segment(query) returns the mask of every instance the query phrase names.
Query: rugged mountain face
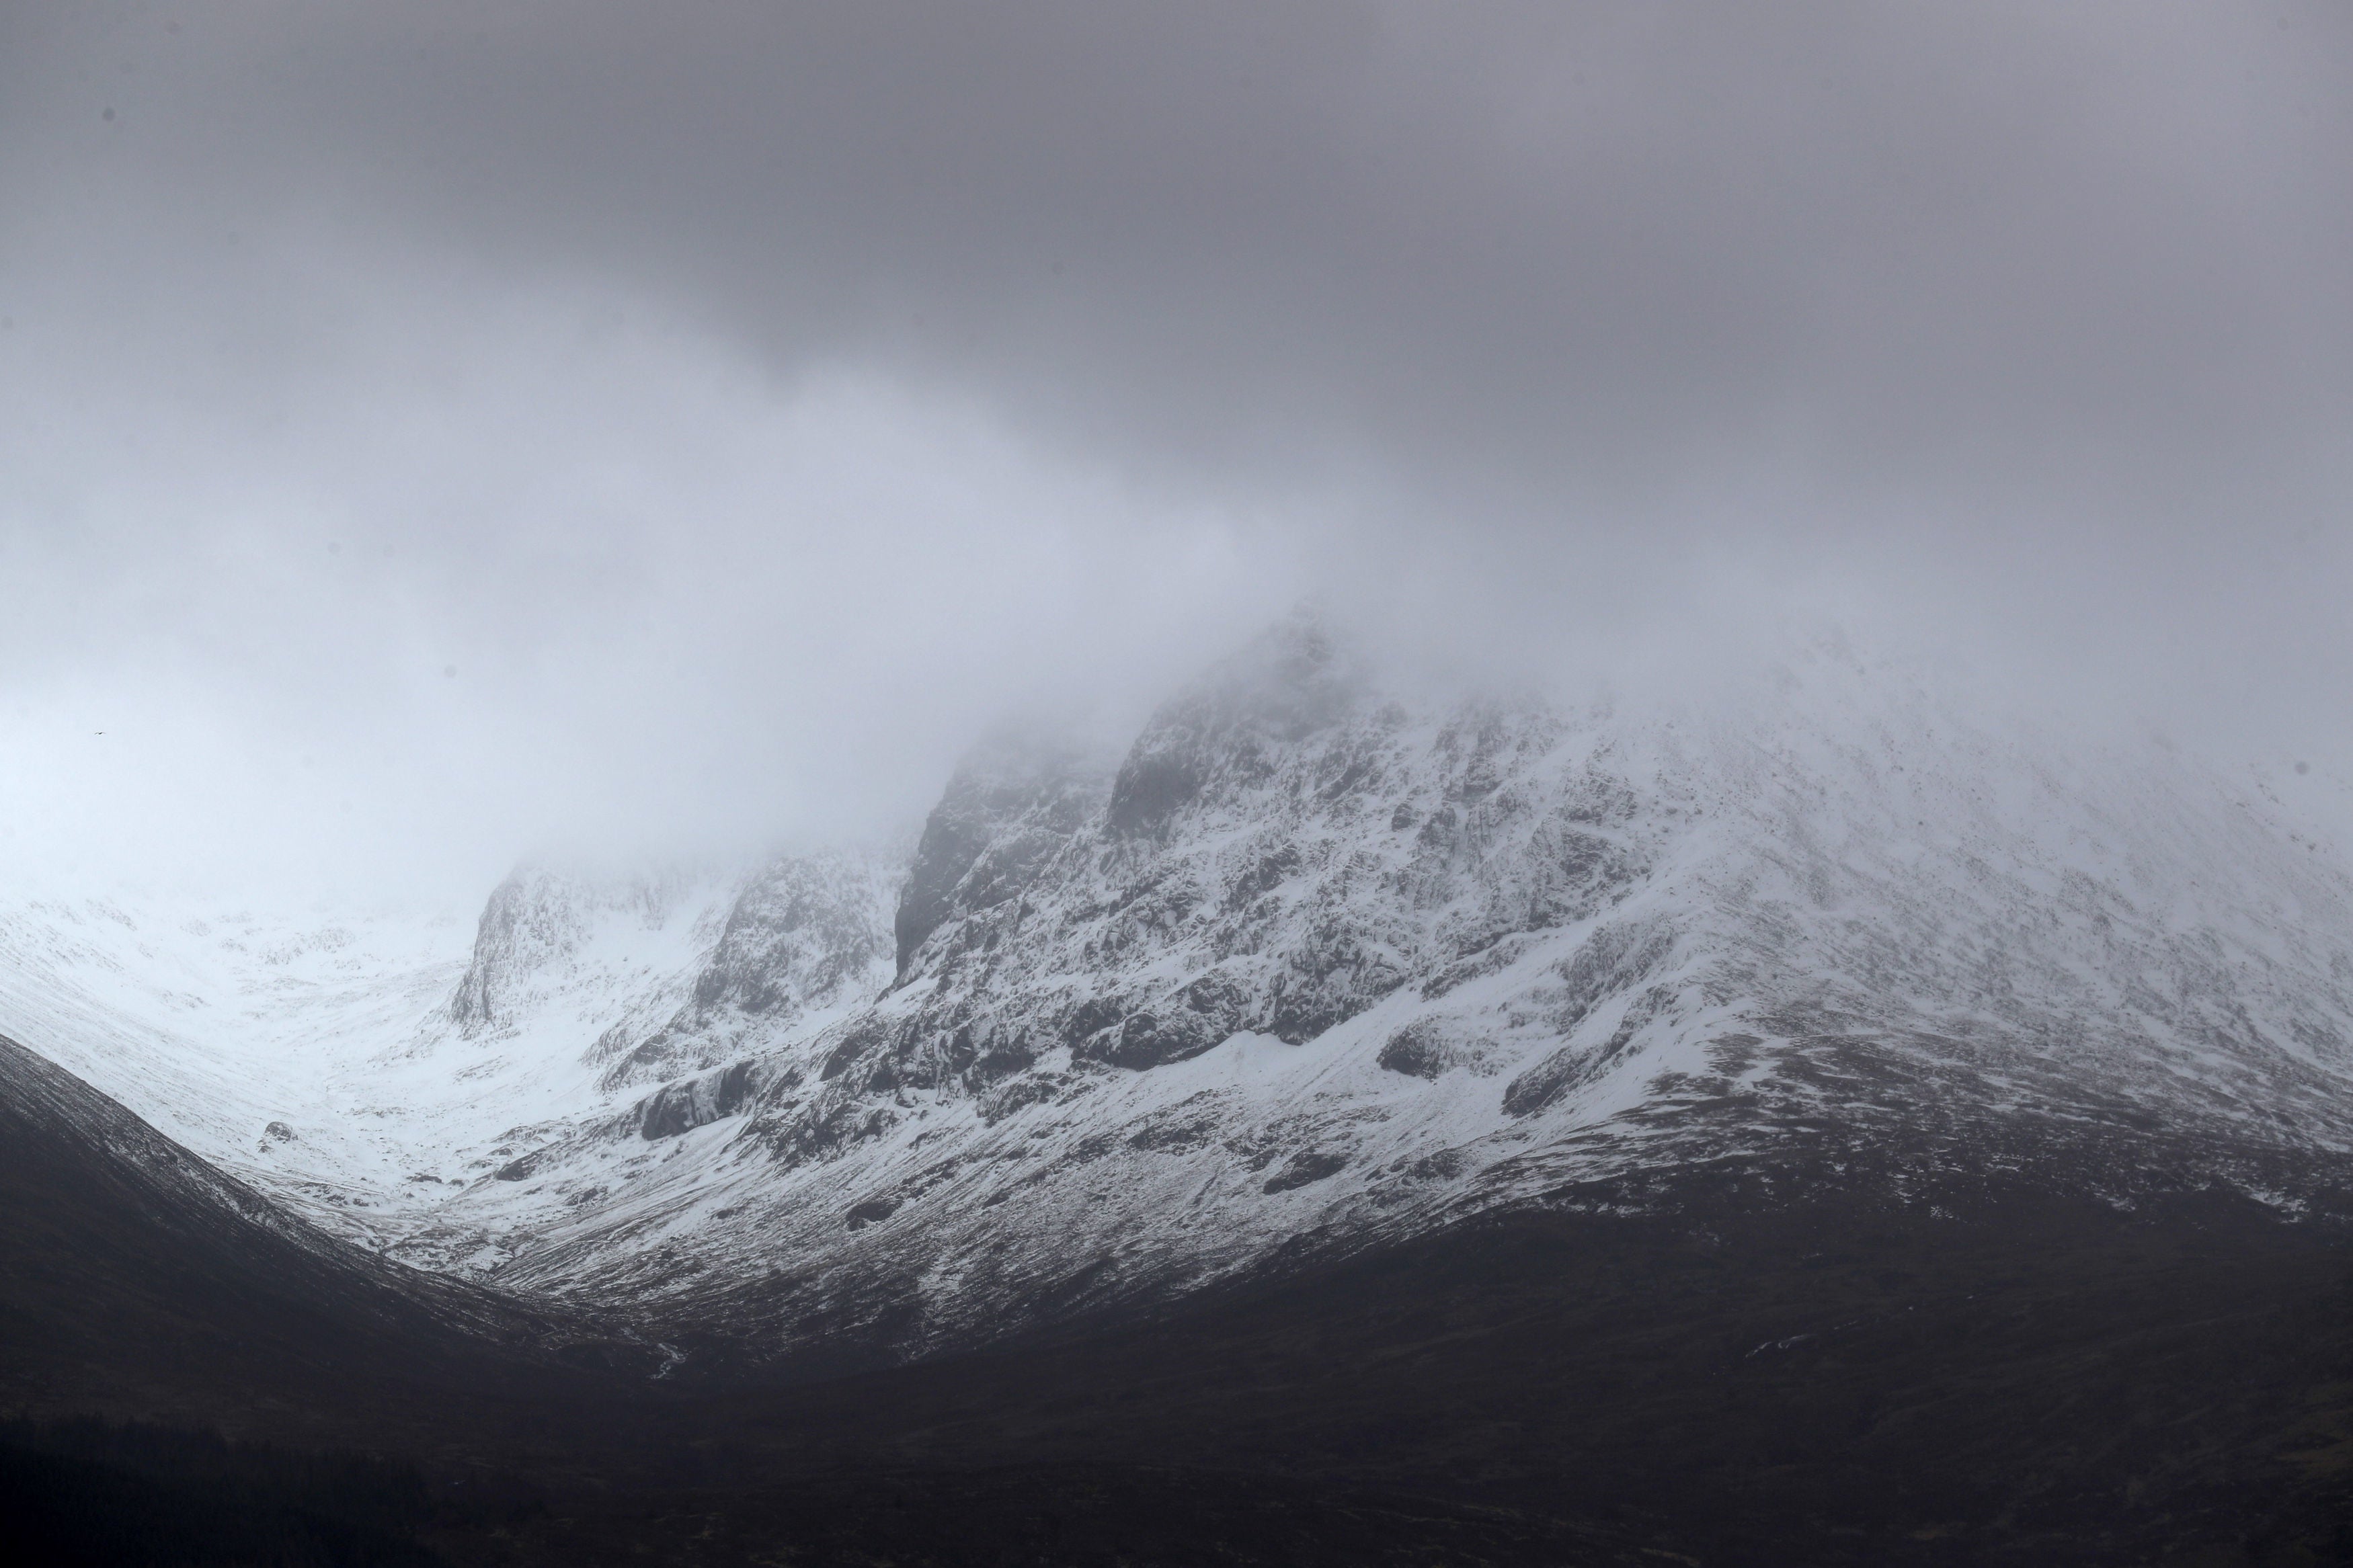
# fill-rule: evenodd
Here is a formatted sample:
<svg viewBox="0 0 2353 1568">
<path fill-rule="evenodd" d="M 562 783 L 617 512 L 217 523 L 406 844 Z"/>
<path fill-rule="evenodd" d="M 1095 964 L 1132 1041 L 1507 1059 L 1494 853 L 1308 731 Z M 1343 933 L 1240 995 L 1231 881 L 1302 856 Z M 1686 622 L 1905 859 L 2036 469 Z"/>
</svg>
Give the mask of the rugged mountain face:
<svg viewBox="0 0 2353 1568">
<path fill-rule="evenodd" d="M 515 1377 L 559 1414 L 491 1413 L 567 1475 L 593 1444 L 620 1473 L 696 1487 L 873 1466 L 999 1467 L 1054 1531 L 1071 1506 L 1060 1467 L 1193 1467 L 1479 1502 L 1443 1538 L 1514 1537 L 1482 1561 L 1557 1562 L 1571 1533 L 1585 1561 L 2153 1561 L 2182 1543 L 2253 1543 L 2233 1562 L 2311 1562 L 2339 1547 L 2348 1422 L 2343 1242 L 2353 1210 L 2353 877 L 2287 773 L 2221 776 L 2158 743 L 2103 745 L 1975 719 L 1901 673 L 1827 647 L 1719 703 L 1407 699 L 1310 624 L 1293 623 L 1204 677 L 1110 759 L 1020 731 L 992 737 L 952 779 L 910 855 L 823 854 L 641 879 L 526 868 L 496 891 L 475 931 L 371 917 L 264 918 L 86 900 L 0 909 L 0 1022 L 159 1123 L 166 1138 L 36 1058 L 0 1047 L 0 1372 L 35 1404 L 241 1410 L 250 1393 L 476 1429 L 470 1384 Z M 532 1527 L 544 1560 L 706 1551 L 708 1502 L 570 1504 Z M 589 1396 L 535 1378 L 552 1350 L 623 1373 Z M 764 1561 L 807 1522 L 791 1508 L 732 1560 Z M 578 1336 L 563 1321 L 593 1307 L 631 1326 Z M 932 1516 L 965 1530 L 968 1496 L 951 1488 Z"/>
<path fill-rule="evenodd" d="M 1526 703 L 1401 704 L 1309 625 L 1292 625 L 1219 669 L 1159 713 L 1116 767 L 1000 740 L 956 777 L 923 836 L 893 921 L 897 964 L 888 993 L 823 1026 L 744 1048 L 603 1120 L 555 1130 L 503 1192 L 479 1184 L 436 1212 L 453 1257 L 468 1226 L 505 1229 L 503 1279 L 519 1287 L 626 1299 L 773 1352 L 850 1340 L 902 1356 L 1200 1287 L 1303 1255 L 1448 1227 L 1484 1212 L 1600 1188 L 1638 1204 L 1643 1178 L 1715 1163 L 1770 1174 L 1789 1157 L 1901 1190 L 1964 1173 L 2033 1178 L 2122 1205 L 2216 1184 L 2295 1213 L 2338 1184 L 2353 1138 L 2353 901 L 2341 860 L 2263 799 L 2156 748 L 2126 754 L 1975 726 L 1886 671 L 1822 650 L 1742 705 L 1630 711 Z"/>
<path fill-rule="evenodd" d="M 492 892 L 481 916 L 468 967 L 448 1004 L 448 1018 L 464 1037 L 512 1033 L 556 996 L 576 990 L 581 970 L 615 959 L 614 949 L 651 949 L 651 936 L 668 929 L 691 945 L 702 935 L 696 928 L 708 921 L 714 894 L 696 878 L 676 873 L 659 878 L 600 880 L 546 867 L 521 867 Z M 643 962 L 623 951 L 618 962 L 639 963 L 634 971 L 622 971 L 595 989 L 618 992 L 643 1005 L 642 977 L 654 973 L 657 955 L 649 950 Z"/>
<path fill-rule="evenodd" d="M 1025 728 L 1008 728 L 986 739 L 959 768 L 927 821 L 898 896 L 893 923 L 898 979 L 905 980 L 916 952 L 944 922 L 976 910 L 997 908 L 1019 896 L 1057 852 L 1100 808 L 1110 773 L 1096 757 L 1061 737 Z"/>
<path fill-rule="evenodd" d="M 896 869 L 890 858 L 863 852 L 778 857 L 748 868 L 659 883 L 590 884 L 527 868 L 511 879 L 485 912 L 472 963 L 448 1009 L 458 1038 L 426 1028 L 406 1049 L 427 1058 L 457 1055 L 480 1042 L 463 1037 L 477 1014 L 474 997 L 512 992 L 529 999 L 519 1022 L 501 1025 L 500 1061 L 524 1062 L 560 1088 L 565 1100 L 554 1113 L 526 1121 L 510 1114 L 480 1122 L 466 1175 L 408 1210 L 385 1244 L 398 1257 L 429 1266 L 493 1269 L 533 1245 L 543 1229 L 644 1171 L 647 1143 L 736 1111 L 758 1081 L 758 1063 L 808 1038 L 881 991 L 892 977 L 889 918 Z M 543 1174 L 569 1152 L 592 1151 L 606 1174 L 551 1193 Z"/>
<path fill-rule="evenodd" d="M 752 876 L 735 893 L 716 942 L 695 973 L 690 995 L 655 1031 L 623 1052 L 626 1037 L 609 1031 L 598 1041 L 597 1055 L 613 1058 L 599 1082 L 605 1089 L 673 1078 L 797 1032 L 874 994 L 890 972 L 887 925 L 893 870 L 869 857 L 824 854 L 778 858 Z"/>
<path fill-rule="evenodd" d="M 723 870 L 615 881 L 526 868 L 491 897 L 469 957 L 381 973 L 348 955 L 394 947 L 347 930 L 269 944 L 235 1025 L 208 1010 L 193 958 L 184 985 L 101 993 L 96 977 L 174 957 L 156 920 L 90 916 L 90 957 L 11 979 L 0 1012 L 38 1021 L 68 1061 L 138 1108 L 213 1104 L 181 1131 L 203 1152 L 406 1259 L 638 1310 L 781 1357 L 823 1343 L 891 1359 L 1002 1335 L 1584 1192 L 1639 1206 L 1645 1182 L 1720 1165 L 1768 1186 L 1792 1160 L 1902 1192 L 1973 1172 L 2131 1205 L 2158 1194 L 2222 1186 L 2291 1215 L 2333 1200 L 2353 1138 L 2353 890 L 2343 857 L 2254 776 L 2227 781 L 2158 745 L 2098 747 L 1971 720 L 1898 672 L 1818 648 L 1733 702 L 1405 701 L 1308 621 L 1282 626 L 1168 703 L 1116 760 L 1018 731 L 993 737 L 952 780 L 911 856 L 816 854 Z M 196 1091 L 227 1060 L 242 1089 Z"/>
</svg>

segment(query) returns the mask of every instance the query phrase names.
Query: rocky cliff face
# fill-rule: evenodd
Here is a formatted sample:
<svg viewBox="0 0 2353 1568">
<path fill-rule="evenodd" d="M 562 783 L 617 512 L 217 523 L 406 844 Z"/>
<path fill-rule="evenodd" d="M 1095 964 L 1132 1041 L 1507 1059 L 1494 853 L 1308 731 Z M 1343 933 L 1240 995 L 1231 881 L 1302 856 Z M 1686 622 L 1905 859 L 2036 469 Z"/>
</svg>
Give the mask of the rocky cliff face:
<svg viewBox="0 0 2353 1568">
<path fill-rule="evenodd" d="M 854 1332 L 902 1354 L 1208 1282 L 1295 1253 L 1449 1226 L 1484 1210 L 1606 1185 L 1626 1196 L 1651 1173 L 1808 1155 L 1901 1189 L 1908 1172 L 2001 1169 L 2114 1197 L 2218 1182 L 2291 1207 L 2339 1177 L 2353 1137 L 2353 896 L 2337 853 L 2294 832 L 2253 793 L 2162 752 L 2073 754 L 2044 738 L 1972 726 L 1896 676 L 1821 651 L 1742 704 L 1642 711 L 1484 701 L 1421 709 L 1396 701 L 1310 625 L 1289 626 L 1215 672 L 1158 713 L 1115 769 L 1001 740 L 957 776 L 927 828 L 894 917 L 896 983 L 831 1024 L 666 1084 L 612 1130 L 572 1133 L 498 1209 L 533 1232 L 507 1270 L 515 1283 L 634 1299 L 778 1347 Z"/>
<path fill-rule="evenodd" d="M 641 1041 L 609 1033 L 597 1046 L 597 1059 L 609 1061 L 599 1082 L 607 1090 L 677 1077 L 772 1044 L 880 991 L 890 976 L 889 920 L 896 868 L 868 855 L 822 854 L 777 858 L 751 875 L 735 892 L 714 945 L 702 959 L 680 1007 Z"/>
<path fill-rule="evenodd" d="M 944 923 L 1017 900 L 1073 834 L 1097 815 L 1111 782 L 1102 760 L 1064 738 L 1029 727 L 1006 727 L 986 739 L 960 766 L 927 821 L 898 896 L 893 923 L 897 979 L 908 979 L 916 953 Z"/>
<path fill-rule="evenodd" d="M 1138 1073 L 1188 1060 L 1241 1036 L 1305 1046 L 1419 981 L 1440 995 L 1509 942 L 1592 919 L 1627 897 L 1651 862 L 1680 807 L 1647 804 L 1602 758 L 1559 765 L 1564 723 L 1540 711 L 1480 708 L 1427 721 L 1381 701 L 1312 626 L 1297 626 L 1251 650 L 1160 713 L 1103 790 L 1086 774 L 1027 774 L 1028 795 L 1002 790 L 997 816 L 963 808 L 972 786 L 951 787 L 963 872 L 951 886 L 919 859 L 909 898 L 925 894 L 902 971 L 894 994 L 834 1036 L 807 1093 L 773 1092 L 762 1132 L 783 1153 L 831 1145 L 845 1127 L 911 1092 L 974 1100 L 987 1117 L 1060 1091 L 1106 1069 Z M 1424 1029 L 1419 1064 L 1483 1061 L 1479 1043 Z"/>
<path fill-rule="evenodd" d="M 713 923 L 733 889 L 728 873 L 677 869 L 649 876 L 604 877 L 559 867 L 524 865 L 491 893 L 480 918 L 470 963 L 448 1005 L 448 1018 L 467 1039 L 510 1037 L 553 1009 L 593 1018 L 601 1005 L 637 1015 L 661 1006 L 661 994 L 679 968 L 702 962 L 717 937 Z"/>
</svg>

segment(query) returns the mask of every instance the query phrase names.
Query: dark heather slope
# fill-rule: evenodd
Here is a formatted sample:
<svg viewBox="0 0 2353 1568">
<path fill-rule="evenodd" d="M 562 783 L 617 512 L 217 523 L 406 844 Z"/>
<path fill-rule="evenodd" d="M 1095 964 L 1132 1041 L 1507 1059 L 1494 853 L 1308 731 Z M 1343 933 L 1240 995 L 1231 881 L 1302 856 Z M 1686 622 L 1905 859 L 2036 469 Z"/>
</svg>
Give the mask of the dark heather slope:
<svg viewBox="0 0 2353 1568">
<path fill-rule="evenodd" d="M 501 1426 L 519 1435 L 542 1426 L 567 1396 L 562 1362 L 628 1351 L 599 1344 L 576 1315 L 556 1315 L 387 1262 L 314 1229 L 160 1134 L 113 1100 L 14 1042 L 0 1038 L 0 1410 L 23 1415 L 84 1413 L 187 1421 L 310 1439 L 421 1441 Z"/>
<path fill-rule="evenodd" d="M 1546 1194 L 1542 1206 L 1233 1284 L 1160 1314 L 844 1380 L 784 1388 L 706 1373 L 696 1386 L 563 1373 L 548 1356 L 625 1357 L 630 1346 L 561 1341 L 573 1326 L 395 1268 L 309 1231 L 58 1069 L 0 1042 L 0 1401 L 21 1414 L 96 1411 L 523 1469 L 546 1507 L 482 1516 L 414 1510 L 399 1527 L 454 1563 L 2191 1563 L 2274 1568 L 2353 1561 L 2353 1257 L 2329 1209 L 2297 1222 L 2221 1188 L 2149 1194 L 2129 1209 L 1989 1171 L 1913 1181 L 1837 1156 L 1713 1167 Z M 10 1458 L 16 1479 L 64 1475 L 93 1496 L 146 1497 L 114 1445 L 91 1459 Z"/>
<path fill-rule="evenodd" d="M 1356 1492 L 1317 1481 L 1204 1469 L 1026 1462 L 1025 1444 L 984 1470 L 881 1468 L 871 1430 L 831 1440 L 832 1405 L 763 1400 L 755 1409 L 550 1363 L 629 1356 L 639 1347 L 569 1339 L 583 1327 L 390 1265 L 306 1227 L 50 1063 L 0 1039 L 0 1558 L 51 1563 L 389 1564 L 652 1562 L 869 1566 L 883 1556 L 912 1563 L 1418 1564 L 1453 1561 L 1610 1564 L 1639 1560 L 1605 1533 L 1514 1510 Z M 902 1407 L 887 1388 L 868 1418 L 890 1430 Z M 765 1452 L 770 1422 L 796 1431 L 790 1452 Z M 902 1406 L 919 1423 L 932 1405 Z"/>
<path fill-rule="evenodd" d="M 1514 1530 L 1463 1561 L 1578 1562 L 1534 1521 L 1575 1521 L 1592 1559 L 1747 1564 L 2191 1563 L 2268 1568 L 2353 1562 L 2353 1250 L 2341 1223 L 2295 1222 L 2224 1190 L 2180 1191 L 2126 1210 L 1995 1173 L 1921 1183 L 1907 1202 L 1885 1198 L 1889 1176 L 1840 1161 L 1687 1171 L 1641 1194 L 1605 1185 L 1555 1194 L 1551 1205 L 1196 1299 L 1162 1317 L 767 1395 L 712 1391 L 739 1442 L 781 1469 L 824 1473 L 855 1454 L 860 1469 L 905 1472 L 1087 1465 L 1214 1469 L 1401 1500 L 1419 1496 L 1503 1510 Z"/>
<path fill-rule="evenodd" d="M 1690 1170 L 1641 1193 L 1604 1185 L 1552 1194 L 1551 1205 L 1195 1297 L 1161 1315 L 790 1389 L 714 1379 L 667 1409 L 706 1463 L 700 1485 L 647 1484 L 641 1472 L 598 1494 L 572 1489 L 493 1542 L 452 1537 L 454 1560 L 487 1563 L 1114 1564 L 1239 1563 L 1978 1565 L 2143 1564 L 2289 1568 L 2353 1562 L 2353 1252 L 2337 1223 L 2293 1220 L 2224 1190 L 2184 1190 L 2125 1209 L 1992 1173 L 1918 1183 L 1906 1201 L 1844 1159 Z"/>
</svg>

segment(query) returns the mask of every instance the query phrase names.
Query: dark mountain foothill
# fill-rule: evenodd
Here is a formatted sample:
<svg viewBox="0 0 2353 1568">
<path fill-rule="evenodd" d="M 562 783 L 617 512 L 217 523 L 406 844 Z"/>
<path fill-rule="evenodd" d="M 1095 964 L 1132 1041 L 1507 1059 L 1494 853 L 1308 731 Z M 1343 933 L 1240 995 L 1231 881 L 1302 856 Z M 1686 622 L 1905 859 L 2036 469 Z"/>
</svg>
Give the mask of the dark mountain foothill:
<svg viewBox="0 0 2353 1568">
<path fill-rule="evenodd" d="M 388 1309 L 355 1259 L 291 1222 L 181 1263 L 176 1241 L 204 1226 L 242 1231 L 181 1187 L 111 1217 L 89 1194 L 159 1190 L 121 1165 L 151 1146 L 88 1152 L 66 1183 L 7 1163 L 9 1214 L 38 1200 L 119 1239 L 111 1268 L 82 1267 L 65 1300 L 22 1224 L 7 1232 L 7 1396 L 16 1409 L 107 1408 L 150 1423 L 79 1437 L 40 1426 L 0 1432 L 5 1482 L 42 1503 L 10 1519 L 70 1561 L 166 1561 L 105 1554 L 123 1496 L 153 1531 L 215 1531 L 224 1459 L 198 1426 L 280 1444 L 227 1494 L 288 1520 L 278 1552 L 185 1561 L 509 1563 L 630 1562 L 1196 1563 L 2327 1563 L 2353 1545 L 2353 1262 L 2337 1223 L 2295 1223 L 2211 1189 L 2151 1195 L 2130 1208 L 2062 1196 L 2015 1174 L 1945 1175 L 1890 1200 L 1907 1174 L 1844 1159 L 1659 1173 L 1641 1185 L 1558 1192 L 1546 1205 L 1397 1246 L 1310 1259 L 1191 1298 L 958 1356 L 831 1377 L 821 1366 L 704 1371 L 683 1387 L 649 1377 L 645 1359 L 598 1372 L 594 1342 L 501 1331 L 494 1298 Z M 389 1454 L 389 1502 L 319 1501 L 315 1476 L 356 1447 Z M 290 1288 L 280 1231 L 318 1261 Z M 240 1362 L 191 1348 L 259 1342 L 278 1352 Z M 11 1118 L 11 1151 L 36 1120 Z"/>
</svg>

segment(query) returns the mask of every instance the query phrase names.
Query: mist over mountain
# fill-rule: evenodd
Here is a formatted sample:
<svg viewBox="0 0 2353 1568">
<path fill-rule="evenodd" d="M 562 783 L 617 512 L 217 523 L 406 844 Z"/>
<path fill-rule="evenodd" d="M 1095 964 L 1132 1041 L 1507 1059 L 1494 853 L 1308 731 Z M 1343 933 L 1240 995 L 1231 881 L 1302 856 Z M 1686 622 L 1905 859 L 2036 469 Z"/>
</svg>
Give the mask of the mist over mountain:
<svg viewBox="0 0 2353 1568">
<path fill-rule="evenodd" d="M 34 1560 L 447 1563 L 2318 1563 L 2349 1560 L 2347 1205 L 2353 1203 L 2353 21 L 2341 5 L 1541 5 L 941 3 L 103 3 L 0 12 L 0 1531 Z"/>
<path fill-rule="evenodd" d="M 1502 4 L 1439 17 L 1351 3 L 1099 16 L 1090 6 L 702 6 L 690 26 L 619 0 L 582 5 L 254 8 L 16 8 L 0 25 L 0 187 L 18 218 L 0 245 L 0 521 L 16 610 L 5 630 L 8 862 L 19 871 L 258 884 L 332 898 L 362 885 L 461 903 L 523 853 L 682 857 L 897 832 L 973 741 L 1011 710 L 1103 707 L 1112 732 L 1308 594 L 1364 634 L 1496 679 L 1720 680 L 1827 621 L 2077 722 L 2151 723 L 2227 761 L 2353 768 L 2339 721 L 2348 342 L 2348 28 L 2338 6 L 1991 8 L 1898 17 L 1827 4 L 1769 18 L 1727 5 L 1572 16 Z"/>
</svg>

